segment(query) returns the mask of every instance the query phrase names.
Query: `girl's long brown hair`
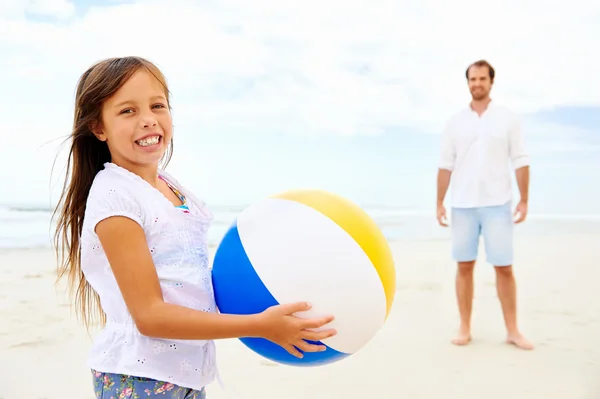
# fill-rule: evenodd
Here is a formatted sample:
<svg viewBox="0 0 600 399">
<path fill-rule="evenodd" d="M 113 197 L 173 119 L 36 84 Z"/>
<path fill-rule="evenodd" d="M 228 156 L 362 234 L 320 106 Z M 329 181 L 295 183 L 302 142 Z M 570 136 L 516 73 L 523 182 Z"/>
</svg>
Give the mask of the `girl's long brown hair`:
<svg viewBox="0 0 600 399">
<path fill-rule="evenodd" d="M 54 241 L 58 265 L 58 281 L 67 275 L 70 294 L 73 298 L 77 314 L 88 328 L 97 319 L 103 326 L 107 319 L 100 305 L 99 297 L 86 280 L 81 267 L 80 239 L 88 195 L 93 181 L 97 173 L 103 168 L 103 164 L 112 160 L 106 142 L 98 140 L 91 130 L 91 126 L 102 123 L 101 109 L 104 102 L 110 97 L 138 70 L 143 69 L 153 75 L 163 87 L 170 108 L 170 95 L 166 81 L 160 70 L 149 61 L 139 57 L 108 58 L 91 66 L 80 78 L 77 85 L 72 132 L 66 140 L 70 143 L 63 191 L 52 217 L 58 216 L 54 237 Z M 172 154 L 172 141 L 163 157 L 164 167 L 169 161 Z"/>
</svg>

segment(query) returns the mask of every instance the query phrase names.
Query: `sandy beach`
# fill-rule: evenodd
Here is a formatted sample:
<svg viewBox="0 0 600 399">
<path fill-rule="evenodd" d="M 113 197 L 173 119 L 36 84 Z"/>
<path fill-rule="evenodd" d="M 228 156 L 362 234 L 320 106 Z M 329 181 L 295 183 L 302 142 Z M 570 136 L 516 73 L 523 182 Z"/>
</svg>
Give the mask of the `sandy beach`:
<svg viewBox="0 0 600 399">
<path fill-rule="evenodd" d="M 208 399 L 346 399 L 450 398 L 471 399 L 519 398 L 528 399 L 600 399 L 600 250 L 600 233 L 587 232 L 540 236 L 520 236 L 516 241 L 516 275 L 518 280 L 520 321 L 522 331 L 537 345 L 534 351 L 522 351 L 504 343 L 505 334 L 501 312 L 495 289 L 493 268 L 482 261 L 477 265 L 473 325 L 474 341 L 468 347 L 456 347 L 449 343 L 458 326 L 454 292 L 454 266 L 449 257 L 450 244 L 448 240 L 395 241 L 391 244 L 397 264 L 398 290 L 391 317 L 379 334 L 358 353 L 343 362 L 320 368 L 301 369 L 277 365 L 264 360 L 248 350 L 236 340 L 218 341 L 219 362 L 226 389 L 215 383 L 208 387 Z M 85 365 L 90 339 L 71 313 L 62 285 L 54 286 L 54 254 L 49 250 L 2 250 L 0 257 L 0 399 L 93 399 L 90 374 Z"/>
</svg>

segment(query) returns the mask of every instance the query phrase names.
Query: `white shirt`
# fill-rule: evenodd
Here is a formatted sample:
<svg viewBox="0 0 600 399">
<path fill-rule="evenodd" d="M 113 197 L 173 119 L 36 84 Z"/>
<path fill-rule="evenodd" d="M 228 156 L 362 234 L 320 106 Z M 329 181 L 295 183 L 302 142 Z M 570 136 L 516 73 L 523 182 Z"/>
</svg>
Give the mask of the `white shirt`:
<svg viewBox="0 0 600 399">
<path fill-rule="evenodd" d="M 450 118 L 442 135 L 439 168 L 452 171 L 451 180 L 452 190 L 451 203 L 453 207 L 480 207 L 506 204 L 512 200 L 510 165 L 513 170 L 529 165 L 529 157 L 526 151 L 519 118 L 507 108 L 491 101 L 481 117 L 469 106 Z"/>
<path fill-rule="evenodd" d="M 81 240 L 82 269 L 87 280 L 100 297 L 102 306 L 107 316 L 107 325 L 95 339 L 87 364 L 96 371 L 118 373 L 149 378 L 172 383 L 187 388 L 200 389 L 217 378 L 215 345 L 213 341 L 156 339 L 140 334 L 131 317 L 99 240 L 94 231 L 96 224 L 107 217 L 118 215 L 129 217 L 143 227 L 157 272 L 165 301 L 207 312 L 216 312 L 207 245 L 207 231 L 212 220 L 212 216 L 203 203 L 166 172 L 158 171 L 161 175 L 186 196 L 190 213 L 184 213 L 170 202 L 163 194 L 137 175 L 112 163 L 107 163 L 94 179 L 87 202 Z"/>
</svg>

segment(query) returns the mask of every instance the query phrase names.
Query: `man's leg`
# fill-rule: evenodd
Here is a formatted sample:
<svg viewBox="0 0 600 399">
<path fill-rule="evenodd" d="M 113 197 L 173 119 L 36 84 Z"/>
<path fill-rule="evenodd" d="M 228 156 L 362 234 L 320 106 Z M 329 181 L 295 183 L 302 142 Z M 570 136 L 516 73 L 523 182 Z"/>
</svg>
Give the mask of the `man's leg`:
<svg viewBox="0 0 600 399">
<path fill-rule="evenodd" d="M 469 343 L 471 339 L 471 320 L 472 312 L 473 290 L 473 273 L 475 264 L 475 261 L 468 262 L 458 262 L 455 286 L 458 306 L 460 317 L 460 326 L 458 334 L 452 341 L 453 344 L 458 345 L 465 345 Z"/>
<path fill-rule="evenodd" d="M 496 287 L 502 309 L 507 332 L 507 342 L 523 349 L 533 349 L 533 345 L 522 335 L 518 328 L 517 317 L 517 304 L 516 283 L 513 271 L 513 234 L 514 226 L 510 204 L 500 206 L 485 207 L 481 212 L 482 230 L 486 251 L 487 261 L 495 266 L 496 276 Z"/>
<path fill-rule="evenodd" d="M 473 292 L 473 273 L 478 251 L 478 247 L 480 232 L 480 224 L 475 209 L 469 208 L 453 208 L 451 218 L 452 240 L 452 250 L 453 258 L 457 263 L 456 281 L 455 285 L 457 301 L 460 317 L 460 326 L 458 335 L 451 342 L 456 345 L 465 345 L 469 343 L 471 339 L 471 323 Z"/>
</svg>

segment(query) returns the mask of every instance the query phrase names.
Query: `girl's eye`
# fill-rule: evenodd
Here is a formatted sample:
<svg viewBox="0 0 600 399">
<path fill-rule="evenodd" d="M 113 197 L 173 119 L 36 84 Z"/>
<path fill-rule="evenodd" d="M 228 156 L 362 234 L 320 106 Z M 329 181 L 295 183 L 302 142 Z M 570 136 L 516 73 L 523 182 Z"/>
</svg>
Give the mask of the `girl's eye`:
<svg viewBox="0 0 600 399">
<path fill-rule="evenodd" d="M 166 105 L 159 103 L 160 104 L 155 104 L 150 107 L 153 109 L 157 109 L 166 108 Z M 134 112 L 134 109 L 128 108 L 130 109 L 125 109 L 121 111 L 120 110 L 120 114 L 130 114 Z"/>
</svg>

